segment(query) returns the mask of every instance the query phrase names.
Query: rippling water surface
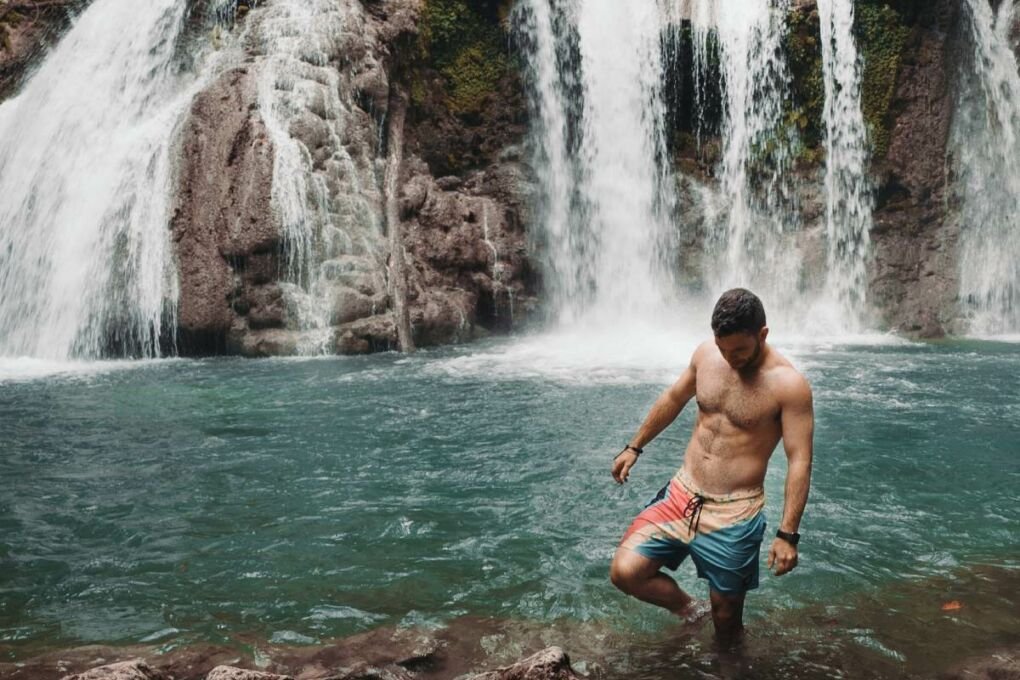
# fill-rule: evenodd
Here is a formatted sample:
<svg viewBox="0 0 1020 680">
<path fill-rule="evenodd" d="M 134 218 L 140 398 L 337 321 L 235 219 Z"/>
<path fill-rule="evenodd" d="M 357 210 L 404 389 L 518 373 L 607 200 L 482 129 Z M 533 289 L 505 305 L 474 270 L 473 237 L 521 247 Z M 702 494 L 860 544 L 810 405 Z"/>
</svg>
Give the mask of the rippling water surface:
<svg viewBox="0 0 1020 680">
<path fill-rule="evenodd" d="M 470 616 L 632 634 L 654 641 L 673 625 L 668 616 L 617 593 L 605 577 L 614 546 L 631 518 L 679 465 L 694 414 L 690 409 L 648 449 L 628 484 L 618 488 L 609 477 L 609 461 L 630 436 L 659 392 L 681 370 L 692 347 L 680 343 L 643 362 L 640 345 L 600 363 L 563 337 L 542 336 L 419 353 L 352 358 L 170 361 L 52 366 L 10 361 L 0 367 L 0 652 L 9 661 L 43 649 L 93 643 L 153 642 L 169 647 L 200 641 L 225 642 L 241 632 L 279 643 L 311 643 L 384 625 L 441 626 Z M 898 668 L 920 668 L 947 642 L 914 640 L 932 630 L 961 646 L 1018 642 L 1020 501 L 1020 346 L 984 342 L 920 345 L 893 342 L 852 345 L 781 345 L 812 381 L 816 396 L 816 462 L 799 569 L 780 579 L 763 575 L 762 587 L 749 597 L 748 616 L 759 630 L 799 630 L 809 639 L 822 629 L 835 646 L 864 650 Z M 766 481 L 770 527 L 780 519 L 785 461 L 778 450 Z M 679 578 L 701 595 L 706 589 L 686 563 Z M 939 605 L 962 597 L 963 610 L 946 614 Z"/>
</svg>

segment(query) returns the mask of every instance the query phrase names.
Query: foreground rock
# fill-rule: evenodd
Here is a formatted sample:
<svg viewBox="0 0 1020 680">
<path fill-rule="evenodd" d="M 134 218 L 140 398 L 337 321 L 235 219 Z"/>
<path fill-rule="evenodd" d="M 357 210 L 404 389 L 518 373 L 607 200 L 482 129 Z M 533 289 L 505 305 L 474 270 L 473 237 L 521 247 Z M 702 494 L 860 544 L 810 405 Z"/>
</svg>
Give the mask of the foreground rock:
<svg viewBox="0 0 1020 680">
<path fill-rule="evenodd" d="M 137 659 L 100 666 L 84 672 L 66 676 L 65 680 L 171 680 L 167 675 L 154 669 L 142 660 Z"/>
<path fill-rule="evenodd" d="M 579 680 L 581 676 L 574 673 L 570 665 L 569 656 L 560 648 L 554 646 L 541 651 L 510 666 L 474 676 L 471 680 Z"/>
<path fill-rule="evenodd" d="M 413 680 L 421 676 L 415 670 L 427 669 L 428 664 L 421 663 L 438 649 L 434 642 L 424 648 L 410 649 L 401 654 L 398 649 L 393 649 L 389 658 L 378 656 L 368 646 L 359 659 L 335 649 L 318 651 L 305 657 L 292 676 L 277 668 L 277 672 L 249 669 L 225 664 L 217 665 L 207 672 L 196 669 L 182 676 L 182 667 L 171 665 L 162 670 L 155 669 L 144 661 L 137 659 L 98 666 L 83 672 L 65 676 L 61 680 L 171 680 L 175 678 L 204 676 L 204 680 L 331 680 Z M 492 671 L 471 676 L 471 680 L 581 680 L 571 669 L 569 658 L 560 647 L 550 647 L 511 665 Z"/>
<path fill-rule="evenodd" d="M 206 677 L 206 680 L 294 680 L 291 676 L 246 669 L 224 665 L 215 667 Z"/>
</svg>

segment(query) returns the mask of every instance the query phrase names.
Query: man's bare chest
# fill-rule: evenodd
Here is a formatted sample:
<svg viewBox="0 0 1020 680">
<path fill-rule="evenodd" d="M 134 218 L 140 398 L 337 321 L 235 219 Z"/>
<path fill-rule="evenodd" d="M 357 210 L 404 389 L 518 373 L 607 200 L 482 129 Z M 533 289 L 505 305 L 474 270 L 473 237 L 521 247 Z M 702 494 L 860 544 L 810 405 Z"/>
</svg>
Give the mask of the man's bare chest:
<svg viewBox="0 0 1020 680">
<path fill-rule="evenodd" d="M 733 425 L 741 429 L 754 430 L 777 422 L 780 413 L 779 404 L 762 380 L 745 381 L 735 377 L 708 375 L 699 375 L 696 386 L 696 398 L 699 409 L 706 415 L 722 415 Z"/>
</svg>

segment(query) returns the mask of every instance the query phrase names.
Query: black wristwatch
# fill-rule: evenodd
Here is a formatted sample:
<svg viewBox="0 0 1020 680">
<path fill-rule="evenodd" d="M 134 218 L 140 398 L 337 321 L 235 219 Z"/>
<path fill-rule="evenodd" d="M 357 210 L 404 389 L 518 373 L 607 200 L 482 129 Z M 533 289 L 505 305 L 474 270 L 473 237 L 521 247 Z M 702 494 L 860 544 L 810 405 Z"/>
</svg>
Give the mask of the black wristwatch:
<svg viewBox="0 0 1020 680">
<path fill-rule="evenodd" d="M 800 539 L 800 534 L 796 532 L 791 533 L 778 529 L 776 535 L 777 537 L 784 540 L 789 543 L 793 546 L 797 546 Z"/>
</svg>

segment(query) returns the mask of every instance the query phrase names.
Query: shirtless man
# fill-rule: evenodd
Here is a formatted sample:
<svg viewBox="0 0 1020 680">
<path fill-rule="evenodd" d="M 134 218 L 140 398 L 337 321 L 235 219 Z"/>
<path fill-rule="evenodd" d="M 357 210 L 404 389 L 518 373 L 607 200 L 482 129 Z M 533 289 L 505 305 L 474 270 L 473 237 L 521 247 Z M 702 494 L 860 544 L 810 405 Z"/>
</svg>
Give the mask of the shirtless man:
<svg viewBox="0 0 1020 680">
<path fill-rule="evenodd" d="M 629 526 L 615 554 L 610 571 L 611 582 L 623 592 L 687 618 L 697 614 L 698 605 L 661 568 L 675 569 L 690 554 L 700 577 L 709 580 L 711 611 L 718 640 L 732 643 L 740 636 L 745 592 L 758 587 L 759 551 L 765 531 L 763 482 L 770 457 L 781 438 L 788 458 L 783 515 L 768 554 L 768 566 L 778 576 L 791 571 L 798 562 L 797 533 L 808 495 L 812 460 L 813 415 L 810 385 L 791 363 L 766 343 L 768 331 L 762 302 L 750 290 L 734 289 L 722 294 L 711 317 L 715 339 L 699 346 L 679 379 L 658 398 L 635 437 L 613 461 L 611 474 L 619 484 L 626 481 L 643 448 L 673 421 L 693 396 L 698 406 L 696 425 L 679 471 Z"/>
</svg>

